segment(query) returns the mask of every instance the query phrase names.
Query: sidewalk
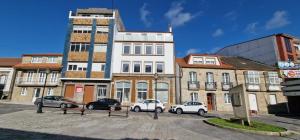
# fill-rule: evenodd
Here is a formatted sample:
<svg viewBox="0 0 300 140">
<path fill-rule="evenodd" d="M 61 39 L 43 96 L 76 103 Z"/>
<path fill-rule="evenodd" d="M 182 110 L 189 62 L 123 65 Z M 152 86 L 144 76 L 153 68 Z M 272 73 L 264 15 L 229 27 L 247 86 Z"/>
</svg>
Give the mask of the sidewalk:
<svg viewBox="0 0 300 140">
<path fill-rule="evenodd" d="M 8 100 L 0 100 L 0 103 L 5 104 L 15 104 L 28 105 L 34 105 L 34 103 L 32 102 L 16 102 Z"/>
</svg>

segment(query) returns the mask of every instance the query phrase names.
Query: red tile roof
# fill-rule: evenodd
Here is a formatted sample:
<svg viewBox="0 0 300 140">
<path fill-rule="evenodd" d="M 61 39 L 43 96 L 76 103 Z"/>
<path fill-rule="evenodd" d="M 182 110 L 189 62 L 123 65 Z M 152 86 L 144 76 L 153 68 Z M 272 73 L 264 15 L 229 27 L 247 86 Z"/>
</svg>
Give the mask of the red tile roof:
<svg viewBox="0 0 300 140">
<path fill-rule="evenodd" d="M 62 66 L 61 64 L 56 64 L 40 63 L 33 63 L 35 64 L 31 63 L 24 63 L 22 64 L 18 64 L 14 66 L 16 69 L 48 69 L 55 70 L 59 70 L 63 67 Z"/>
<path fill-rule="evenodd" d="M 223 63 L 220 61 L 220 65 L 206 64 L 188 64 L 186 60 L 186 58 L 176 58 L 176 62 L 180 67 L 189 68 L 204 68 L 219 69 L 234 69 L 234 67 L 230 65 Z"/>
<path fill-rule="evenodd" d="M 21 63 L 22 59 L 20 58 L 0 58 L 0 67 L 12 67 L 17 64 Z"/>
</svg>

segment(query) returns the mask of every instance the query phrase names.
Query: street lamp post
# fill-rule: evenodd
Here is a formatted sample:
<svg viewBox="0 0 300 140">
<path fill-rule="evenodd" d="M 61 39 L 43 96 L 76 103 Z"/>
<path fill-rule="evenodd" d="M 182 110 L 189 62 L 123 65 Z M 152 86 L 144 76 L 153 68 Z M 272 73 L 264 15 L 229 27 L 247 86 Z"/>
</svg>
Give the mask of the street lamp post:
<svg viewBox="0 0 300 140">
<path fill-rule="evenodd" d="M 155 111 L 154 118 L 155 120 L 158 119 L 157 108 L 157 83 L 158 75 L 156 72 L 154 76 L 155 80 Z"/>
<path fill-rule="evenodd" d="M 45 74 L 46 72 L 46 75 L 43 87 L 43 91 L 41 99 L 41 101 L 42 102 L 38 103 L 38 106 L 37 113 L 42 113 L 43 112 L 42 109 L 43 105 L 44 95 L 46 85 L 48 74 L 50 73 L 50 69 L 46 69 Z"/>
</svg>

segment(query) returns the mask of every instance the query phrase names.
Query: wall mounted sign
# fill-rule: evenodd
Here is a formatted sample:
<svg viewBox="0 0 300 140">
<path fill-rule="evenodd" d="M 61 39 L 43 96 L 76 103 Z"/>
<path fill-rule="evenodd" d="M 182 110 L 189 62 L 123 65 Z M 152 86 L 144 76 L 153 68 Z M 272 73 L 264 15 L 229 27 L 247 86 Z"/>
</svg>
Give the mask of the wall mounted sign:
<svg viewBox="0 0 300 140">
<path fill-rule="evenodd" d="M 300 70 L 281 70 L 280 72 L 280 76 L 283 78 L 300 78 Z"/>
<path fill-rule="evenodd" d="M 294 62 L 282 61 L 278 61 L 277 64 L 278 68 L 281 69 L 300 69 L 300 64 L 295 64 Z"/>
</svg>

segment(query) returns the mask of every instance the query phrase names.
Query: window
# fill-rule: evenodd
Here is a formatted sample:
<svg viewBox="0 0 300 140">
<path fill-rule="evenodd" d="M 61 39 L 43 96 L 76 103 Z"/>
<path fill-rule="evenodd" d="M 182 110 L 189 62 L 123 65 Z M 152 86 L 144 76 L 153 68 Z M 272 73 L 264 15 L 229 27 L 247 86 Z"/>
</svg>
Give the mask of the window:
<svg viewBox="0 0 300 140">
<path fill-rule="evenodd" d="M 133 69 L 135 73 L 140 73 L 141 71 L 141 62 L 134 62 L 133 68 L 134 67 Z"/>
<path fill-rule="evenodd" d="M 38 82 L 40 83 L 44 83 L 46 79 L 45 80 L 46 76 L 46 73 L 44 72 L 39 72 L 39 78 Z"/>
<path fill-rule="evenodd" d="M 152 73 L 152 62 L 145 62 L 145 73 Z"/>
<path fill-rule="evenodd" d="M 130 93 L 130 86 L 131 88 L 130 82 L 117 82 L 116 85 L 117 95 L 116 93 L 117 98 L 120 102 L 124 101 L 127 102 L 129 101 Z"/>
<path fill-rule="evenodd" d="M 230 78 L 229 73 L 222 73 L 222 82 L 225 84 L 229 84 L 230 82 Z"/>
<path fill-rule="evenodd" d="M 42 57 L 32 57 L 31 62 L 32 63 L 42 63 Z"/>
<path fill-rule="evenodd" d="M 216 62 L 215 58 L 207 58 L 205 59 L 206 63 L 207 64 L 216 64 Z"/>
<path fill-rule="evenodd" d="M 50 78 L 50 82 L 53 83 L 57 82 L 58 76 L 58 72 L 52 72 Z"/>
<path fill-rule="evenodd" d="M 107 44 L 95 44 L 94 47 L 94 52 L 106 52 L 107 50 Z"/>
<path fill-rule="evenodd" d="M 99 34 L 102 33 L 108 33 L 109 31 L 109 30 L 108 26 L 97 26 L 96 30 L 98 34 L 99 32 Z"/>
<path fill-rule="evenodd" d="M 269 96 L 271 106 L 272 105 L 273 105 L 277 104 L 276 95 L 272 94 L 270 95 Z"/>
<path fill-rule="evenodd" d="M 87 69 L 87 63 L 69 63 L 68 66 L 68 71 L 86 71 Z"/>
<path fill-rule="evenodd" d="M 105 63 L 92 63 L 92 71 L 100 72 L 104 72 L 105 70 Z"/>
<path fill-rule="evenodd" d="M 163 46 L 156 46 L 156 55 L 163 55 L 164 51 L 163 53 Z"/>
<path fill-rule="evenodd" d="M 56 63 L 56 58 L 58 57 L 48 57 L 47 59 L 47 63 Z"/>
<path fill-rule="evenodd" d="M 292 49 L 290 39 L 285 37 L 284 40 L 287 52 L 292 52 Z"/>
<path fill-rule="evenodd" d="M 87 52 L 89 50 L 90 46 L 90 44 L 88 43 L 71 43 L 70 47 L 70 51 L 73 52 Z"/>
<path fill-rule="evenodd" d="M 193 64 L 203 64 L 203 57 L 193 57 Z"/>
<path fill-rule="evenodd" d="M 206 75 L 207 83 L 213 83 L 214 81 L 214 76 L 212 72 L 207 72 Z"/>
<path fill-rule="evenodd" d="M 33 78 L 34 72 L 28 72 L 27 75 L 26 82 L 32 82 Z"/>
<path fill-rule="evenodd" d="M 189 72 L 189 79 L 192 83 L 193 82 L 197 81 L 197 73 L 195 72 Z"/>
<path fill-rule="evenodd" d="M 97 99 L 101 99 L 106 97 L 107 95 L 107 86 L 105 85 L 101 85 L 97 86 Z"/>
<path fill-rule="evenodd" d="M 26 96 L 27 94 L 27 88 L 21 88 L 21 92 L 20 95 L 22 96 Z"/>
<path fill-rule="evenodd" d="M 105 70 L 105 64 L 102 64 L 101 67 L 101 71 L 104 72 Z"/>
<path fill-rule="evenodd" d="M 191 101 L 193 102 L 197 102 L 198 100 L 198 93 L 191 93 Z"/>
<path fill-rule="evenodd" d="M 152 46 L 148 45 L 146 45 L 146 55 L 151 55 L 152 53 Z"/>
<path fill-rule="evenodd" d="M 140 102 L 144 101 L 147 97 L 147 83 L 145 82 L 141 82 L 137 83 L 137 91 L 138 93 L 137 94 L 138 98 L 138 102 Z"/>
<path fill-rule="evenodd" d="M 162 62 L 157 62 L 156 65 L 156 72 L 159 73 L 163 73 L 164 71 L 164 63 Z"/>
<path fill-rule="evenodd" d="M 128 73 L 129 71 L 130 66 L 130 62 L 122 62 L 122 72 L 124 72 Z"/>
<path fill-rule="evenodd" d="M 123 47 L 123 54 L 128 54 L 126 55 L 130 54 L 130 47 L 131 46 L 127 45 Z"/>
<path fill-rule="evenodd" d="M 5 84 L 7 79 L 7 75 L 1 75 L 0 78 L 0 84 Z"/>
<path fill-rule="evenodd" d="M 48 88 L 47 92 L 47 96 L 50 96 L 54 95 L 53 92 L 54 91 L 53 88 Z"/>
<path fill-rule="evenodd" d="M 136 53 L 133 53 L 137 55 L 141 54 L 141 46 L 135 46 L 134 52 Z"/>
<path fill-rule="evenodd" d="M 247 71 L 246 78 L 246 83 L 253 84 L 259 84 L 259 76 L 260 78 L 259 73 L 258 71 Z"/>
<path fill-rule="evenodd" d="M 68 71 L 76 71 L 77 69 L 77 65 L 69 65 L 68 67 Z"/>
<path fill-rule="evenodd" d="M 231 95 L 228 93 L 224 93 L 224 100 L 226 104 L 231 104 Z"/>
<path fill-rule="evenodd" d="M 271 84 L 280 84 L 280 80 L 281 81 L 279 77 L 278 78 L 278 73 L 276 72 L 268 72 L 268 76 L 267 76 L 269 80 L 268 79 L 270 85 Z"/>
<path fill-rule="evenodd" d="M 73 33 L 91 33 L 92 27 L 90 26 L 78 26 L 74 25 L 73 28 Z"/>
</svg>

